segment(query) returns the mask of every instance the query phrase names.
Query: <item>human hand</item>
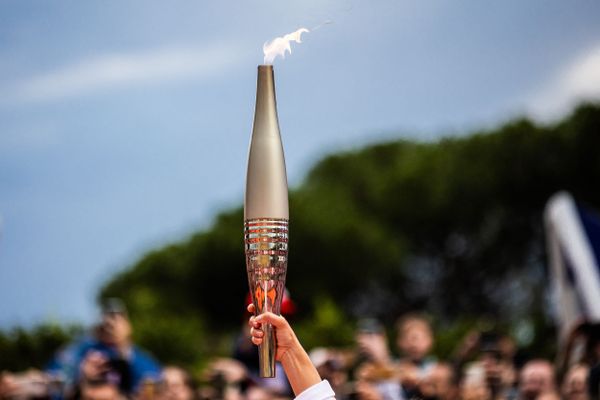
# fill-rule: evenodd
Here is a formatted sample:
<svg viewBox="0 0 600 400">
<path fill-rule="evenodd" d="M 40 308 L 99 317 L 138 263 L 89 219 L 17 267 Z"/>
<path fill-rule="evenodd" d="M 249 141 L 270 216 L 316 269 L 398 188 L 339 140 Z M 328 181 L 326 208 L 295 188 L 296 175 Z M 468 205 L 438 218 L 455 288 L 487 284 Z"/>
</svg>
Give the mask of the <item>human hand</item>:
<svg viewBox="0 0 600 400">
<path fill-rule="evenodd" d="M 86 354 L 80 365 L 80 369 L 83 380 L 99 380 L 104 373 L 108 372 L 109 368 L 109 361 L 107 357 L 102 353 L 97 351 L 91 351 Z"/>
<path fill-rule="evenodd" d="M 0 375 L 0 399 L 11 398 L 9 397 L 14 397 L 18 389 L 18 385 L 16 376 L 12 373 L 4 371 Z"/>
<path fill-rule="evenodd" d="M 355 374 L 359 381 L 364 381 L 373 382 L 384 381 L 392 379 L 399 379 L 398 372 L 394 366 L 389 364 L 380 364 L 373 362 L 365 362 L 356 368 Z"/>
<path fill-rule="evenodd" d="M 263 343 L 264 333 L 262 326 L 266 323 L 272 326 L 275 334 L 276 344 L 276 351 L 275 358 L 281 362 L 287 377 L 294 392 L 297 396 L 305 390 L 313 385 L 318 384 L 321 380 L 317 370 L 306 353 L 286 319 L 270 312 L 266 312 L 256 316 L 252 316 L 249 320 L 251 339 L 255 345 L 259 345 Z M 249 304 L 247 310 L 251 313 L 255 313 L 255 308 L 253 304 Z"/>
<path fill-rule="evenodd" d="M 131 340 L 132 328 L 129 320 L 123 313 L 108 313 L 103 316 L 103 327 L 105 340 L 110 344 L 115 346 L 118 349 L 122 356 L 126 357 L 131 345 Z"/>
<path fill-rule="evenodd" d="M 455 350 L 455 357 L 461 360 L 465 360 L 477 351 L 480 343 L 481 333 L 477 330 L 470 330 L 464 337 L 461 341 L 458 346 Z"/>
<path fill-rule="evenodd" d="M 396 366 L 397 376 L 398 376 L 403 387 L 410 389 L 415 388 L 420 384 L 421 378 L 419 370 L 413 363 L 406 361 L 400 361 Z"/>
<path fill-rule="evenodd" d="M 286 352 L 293 348 L 302 348 L 296 336 L 291 327 L 285 318 L 274 314 L 270 312 L 266 312 L 255 316 L 250 317 L 249 321 L 251 338 L 253 343 L 256 345 L 262 344 L 264 336 L 264 331 L 261 329 L 263 324 L 270 324 L 275 328 L 276 344 L 277 342 L 276 359 L 281 361 Z M 246 309 L 251 313 L 255 313 L 255 306 L 251 304 Z"/>
<path fill-rule="evenodd" d="M 49 377 L 41 371 L 32 369 L 22 373 L 16 374 L 4 372 L 0 375 L 0 399 L 18 399 L 23 398 L 23 399 L 46 396 L 48 392 Z"/>
<path fill-rule="evenodd" d="M 359 333 L 356 337 L 357 343 L 360 353 L 366 356 L 371 361 L 382 364 L 388 363 L 390 360 L 389 351 L 385 335 L 377 333 Z"/>
<path fill-rule="evenodd" d="M 361 400 L 382 400 L 382 396 L 374 385 L 368 382 L 360 380 L 356 383 L 355 388 L 356 397 Z"/>
</svg>

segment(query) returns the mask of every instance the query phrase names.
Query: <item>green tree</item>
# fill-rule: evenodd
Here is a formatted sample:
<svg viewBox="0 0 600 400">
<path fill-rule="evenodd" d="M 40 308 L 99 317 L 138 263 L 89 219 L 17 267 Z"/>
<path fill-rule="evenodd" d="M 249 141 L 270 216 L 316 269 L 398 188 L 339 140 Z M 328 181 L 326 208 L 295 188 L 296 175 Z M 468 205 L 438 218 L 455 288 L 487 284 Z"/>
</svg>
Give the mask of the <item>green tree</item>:
<svg viewBox="0 0 600 400">
<path fill-rule="evenodd" d="M 0 371 L 5 370 L 16 372 L 31 368 L 43 368 L 50 360 L 56 350 L 73 338 L 82 333 L 81 327 L 77 326 L 71 326 L 63 327 L 55 323 L 46 323 L 34 327 L 28 330 L 18 327 L 5 332 L 0 332 Z"/>
<path fill-rule="evenodd" d="M 542 347 L 554 338 L 546 332 L 553 327 L 544 298 L 547 289 L 542 214 L 547 199 L 558 190 L 569 190 L 578 200 L 600 207 L 600 192 L 594 188 L 600 177 L 600 158 L 595 154 L 600 145 L 600 108 L 595 105 L 583 105 L 563 121 L 551 126 L 539 126 L 526 119 L 513 121 L 497 129 L 429 142 L 402 140 L 376 144 L 326 157 L 311 170 L 302 184 L 290 192 L 290 254 L 287 284 L 299 310 L 297 317 L 300 321 L 316 316 L 314 298 L 332 299 L 346 316 L 354 318 L 367 314 L 377 316 L 390 326 L 399 315 L 410 310 L 424 310 L 433 315 L 439 328 L 450 328 L 460 320 L 476 320 L 482 316 L 506 326 L 514 326 L 529 321 L 537 330 L 533 346 Z M 99 297 L 120 296 L 130 305 L 132 315 L 178 315 L 195 318 L 218 337 L 239 327 L 247 287 L 242 242 L 242 209 L 238 208 L 219 215 L 210 229 L 196 234 L 187 240 L 150 253 L 107 283 Z"/>
</svg>

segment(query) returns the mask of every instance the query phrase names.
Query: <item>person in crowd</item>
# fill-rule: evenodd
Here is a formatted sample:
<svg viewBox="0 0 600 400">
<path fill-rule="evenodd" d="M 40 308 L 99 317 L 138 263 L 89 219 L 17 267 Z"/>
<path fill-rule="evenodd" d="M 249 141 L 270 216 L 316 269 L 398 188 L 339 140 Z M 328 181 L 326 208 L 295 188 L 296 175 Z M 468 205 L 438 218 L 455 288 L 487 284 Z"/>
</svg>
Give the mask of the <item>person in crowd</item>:
<svg viewBox="0 0 600 400">
<path fill-rule="evenodd" d="M 365 362 L 355 371 L 355 389 L 356 397 L 361 400 L 403 400 L 402 389 L 397 372 L 391 365 L 380 365 L 370 362 Z"/>
<path fill-rule="evenodd" d="M 430 353 L 434 342 L 433 331 L 428 319 L 422 315 L 414 314 L 409 314 L 402 317 L 397 321 L 396 328 L 397 335 L 396 340 L 397 347 L 403 359 L 412 363 L 422 371 L 427 369 L 435 363 L 435 359 Z"/>
<path fill-rule="evenodd" d="M 564 346 L 559 350 L 558 357 L 558 372 L 566 377 L 569 370 L 578 365 L 584 365 L 588 367 L 586 388 L 591 399 L 596 399 L 600 398 L 600 323 L 595 323 L 584 320 L 573 326 L 566 338 Z"/>
<path fill-rule="evenodd" d="M 587 325 L 586 334 L 585 361 L 590 368 L 588 376 L 588 388 L 589 394 L 592 399 L 600 399 L 600 323 L 592 323 Z"/>
<path fill-rule="evenodd" d="M 561 395 L 564 400 L 588 400 L 590 399 L 587 382 L 590 368 L 586 364 L 580 363 L 571 366 L 568 370 L 563 380 L 561 387 Z"/>
<path fill-rule="evenodd" d="M 156 398 L 159 400 L 195 400 L 195 386 L 189 373 L 180 367 L 169 365 L 163 368 Z M 155 396 L 148 396 L 151 400 Z M 143 400 L 138 397 L 138 400 Z"/>
<path fill-rule="evenodd" d="M 555 374 L 553 366 L 549 361 L 542 359 L 535 359 L 527 362 L 520 371 L 519 380 L 519 399 L 524 400 L 531 400 L 538 399 L 539 396 L 545 394 L 554 395 L 557 391 Z"/>
<path fill-rule="evenodd" d="M 263 323 L 269 323 L 275 328 L 276 342 L 276 359 L 281 362 L 285 373 L 298 400 L 324 400 L 335 399 L 335 394 L 327 380 L 322 380 L 316 368 L 312 363 L 308 354 L 304 349 L 286 319 L 282 316 L 267 312 L 258 315 L 250 317 L 249 321 L 251 340 L 255 345 L 259 345 L 263 342 L 264 333 L 261 328 Z M 255 309 L 251 303 L 247 308 L 250 313 L 254 313 Z"/>
<path fill-rule="evenodd" d="M 118 384 L 108 381 L 95 382 L 87 381 L 81 383 L 78 395 L 75 397 L 80 400 L 126 400 L 126 396 L 120 391 Z"/>
<path fill-rule="evenodd" d="M 355 338 L 358 349 L 358 353 L 359 361 L 367 361 L 382 365 L 388 364 L 391 362 L 391 358 L 386 335 L 383 325 L 376 319 L 372 318 L 366 318 L 359 320 L 357 327 L 356 338 Z"/>
<path fill-rule="evenodd" d="M 515 361 L 517 349 L 514 340 L 509 336 L 498 332 L 494 330 L 487 329 L 485 330 L 473 330 L 467 333 L 463 339 L 456 348 L 452 357 L 453 363 L 457 371 L 466 370 L 466 366 L 469 360 L 476 360 L 478 365 L 482 370 L 484 374 L 484 380 L 491 397 L 495 399 L 514 399 L 517 395 L 517 390 L 516 386 L 517 376 Z"/>
<path fill-rule="evenodd" d="M 397 374 L 397 369 L 392 361 L 388 345 L 387 336 L 382 325 L 378 320 L 371 318 L 366 318 L 359 321 L 357 327 L 356 340 L 358 351 L 357 359 L 354 370 L 355 389 L 356 397 L 365 400 L 402 400 L 402 390 Z"/>
<path fill-rule="evenodd" d="M 347 400 L 349 397 L 349 381 L 348 368 L 349 364 L 348 359 L 348 354 L 335 349 L 319 347 L 311 350 L 309 354 L 311 361 L 316 368 L 321 378 L 328 381 L 332 387 L 338 400 Z"/>
<path fill-rule="evenodd" d="M 396 345 L 401 357 L 398 363 L 398 368 L 400 375 L 400 380 L 405 398 L 410 398 L 419 395 L 418 391 L 419 383 L 427 374 L 429 370 L 435 363 L 435 358 L 430 354 L 434 341 L 433 331 L 431 325 L 426 317 L 418 314 L 407 314 L 400 318 L 396 324 Z"/>
<path fill-rule="evenodd" d="M 101 322 L 95 327 L 92 335 L 72 343 L 57 353 L 46 369 L 46 373 L 50 376 L 64 380 L 66 395 L 70 394 L 91 382 L 111 382 L 117 384 L 121 392 L 127 395 L 133 394 L 139 388 L 141 383 L 146 380 L 158 381 L 161 373 L 161 366 L 148 354 L 132 343 L 132 328 L 123 303 L 117 299 L 110 299 L 103 305 Z"/>
<path fill-rule="evenodd" d="M 464 364 L 463 373 L 460 383 L 460 400 L 493 400 L 491 392 L 487 384 L 485 376 L 485 370 L 480 361 L 473 362 Z"/>
<path fill-rule="evenodd" d="M 16 373 L 4 372 L 0 374 L 0 399 L 9 399 L 13 400 L 24 399 L 30 399 L 34 398 L 38 399 L 47 398 L 50 394 L 51 384 L 50 377 L 41 371 L 32 369 L 21 373 Z"/>
<path fill-rule="evenodd" d="M 503 399 L 507 398 L 511 399 L 516 397 L 516 372 L 513 365 L 511 356 L 503 352 L 502 344 L 505 344 L 504 336 L 493 333 L 487 333 L 481 337 L 480 344 L 480 350 L 478 358 L 484 368 L 485 374 L 485 381 L 490 391 L 492 398 L 496 399 L 500 398 Z"/>
<path fill-rule="evenodd" d="M 264 386 L 253 385 L 247 389 L 245 396 L 243 400 L 273 400 L 278 398 L 277 394 L 273 392 Z"/>
<path fill-rule="evenodd" d="M 422 397 L 423 398 L 429 400 L 456 400 L 458 397 L 457 375 L 453 367 L 450 363 L 442 362 L 436 362 L 429 370 L 428 372 L 419 384 L 419 391 Z"/>
<path fill-rule="evenodd" d="M 251 377 L 249 372 L 245 365 L 239 361 L 231 358 L 216 358 L 210 362 L 204 372 L 204 381 L 209 383 L 204 388 L 205 393 L 213 391 L 212 397 L 216 397 L 226 400 L 236 400 L 241 399 L 246 396 L 247 389 L 251 386 L 256 386 L 262 383 Z M 269 389 L 264 385 L 260 385 L 274 395 L 279 393 L 275 390 Z"/>
</svg>

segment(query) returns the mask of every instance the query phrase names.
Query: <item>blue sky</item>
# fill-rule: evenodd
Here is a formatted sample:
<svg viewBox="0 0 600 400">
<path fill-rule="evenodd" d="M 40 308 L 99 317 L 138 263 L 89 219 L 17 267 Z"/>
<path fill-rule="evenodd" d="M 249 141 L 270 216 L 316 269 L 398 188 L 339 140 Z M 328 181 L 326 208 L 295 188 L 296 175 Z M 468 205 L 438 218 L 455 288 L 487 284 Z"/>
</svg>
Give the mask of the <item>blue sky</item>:
<svg viewBox="0 0 600 400">
<path fill-rule="evenodd" d="M 100 285 L 153 247 L 181 239 L 194 230 L 209 227 L 216 213 L 242 204 L 247 152 L 253 114 L 257 64 L 262 62 L 262 43 L 302 27 L 309 29 L 301 44 L 292 43 L 292 54 L 274 61 L 280 121 L 290 183 L 296 186 L 313 163 L 328 153 L 402 135 L 427 139 L 493 126 L 514 116 L 527 115 L 544 122 L 563 117 L 580 98 L 600 98 L 600 1 L 510 0 L 499 2 L 430 0 L 296 1 L 54 1 L 6 0 L 0 3 L 0 275 L 0 328 L 52 320 L 89 323 L 95 316 L 94 297 Z"/>
</svg>

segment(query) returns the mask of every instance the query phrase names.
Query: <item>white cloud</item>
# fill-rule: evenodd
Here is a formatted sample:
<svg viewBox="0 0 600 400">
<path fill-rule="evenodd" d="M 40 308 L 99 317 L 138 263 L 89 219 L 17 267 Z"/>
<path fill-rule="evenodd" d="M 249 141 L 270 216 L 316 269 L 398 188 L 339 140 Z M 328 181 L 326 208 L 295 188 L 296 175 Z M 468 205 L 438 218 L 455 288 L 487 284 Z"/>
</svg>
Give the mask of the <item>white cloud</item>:
<svg viewBox="0 0 600 400">
<path fill-rule="evenodd" d="M 17 84 L 14 93 L 14 98 L 21 102 L 32 102 L 57 100 L 69 97 L 75 97 L 104 90 L 139 85 L 153 85 L 175 80 L 192 79 L 199 80 L 210 79 L 234 66 L 241 58 L 242 50 L 230 44 L 220 44 L 204 48 L 170 47 L 135 53 L 111 54 L 100 55 L 35 76 Z"/>
<path fill-rule="evenodd" d="M 563 116 L 568 112 L 578 103 L 584 100 L 596 100 L 600 99 L 600 46 L 597 46 L 579 57 L 565 68 L 556 78 L 539 91 L 527 102 L 529 106 L 528 108 L 533 115 L 541 119 L 555 119 Z"/>
</svg>

